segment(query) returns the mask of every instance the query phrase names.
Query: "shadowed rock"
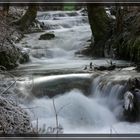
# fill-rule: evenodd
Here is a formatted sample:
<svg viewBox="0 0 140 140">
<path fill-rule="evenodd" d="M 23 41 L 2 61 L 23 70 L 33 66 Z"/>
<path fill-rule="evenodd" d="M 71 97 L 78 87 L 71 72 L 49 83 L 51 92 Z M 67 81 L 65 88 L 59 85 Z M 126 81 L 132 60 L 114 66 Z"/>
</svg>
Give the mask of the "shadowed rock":
<svg viewBox="0 0 140 140">
<path fill-rule="evenodd" d="M 44 33 L 46 34 L 42 34 L 39 39 L 40 40 L 50 40 L 54 38 L 56 36 L 52 33 Z"/>
</svg>

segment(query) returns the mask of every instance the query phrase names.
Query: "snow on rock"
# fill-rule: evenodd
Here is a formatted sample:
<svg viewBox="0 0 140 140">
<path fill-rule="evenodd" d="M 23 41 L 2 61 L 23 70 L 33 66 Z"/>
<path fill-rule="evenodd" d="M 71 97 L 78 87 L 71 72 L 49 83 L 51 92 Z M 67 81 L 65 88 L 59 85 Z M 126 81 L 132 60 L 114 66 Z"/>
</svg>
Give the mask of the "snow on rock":
<svg viewBox="0 0 140 140">
<path fill-rule="evenodd" d="M 31 127 L 30 118 L 27 113 L 26 111 L 25 111 L 20 107 L 15 104 L 15 103 L 10 100 L 8 100 L 8 99 L 1 96 L 0 97 L 0 115 L 1 113 L 0 118 L 0 134 L 23 134 L 31 132 Z"/>
<path fill-rule="evenodd" d="M 16 86 L 15 77 L 13 77 L 13 75 L 8 72 L 7 72 L 0 70 L 0 135 L 3 134 L 20 134 L 27 133 L 31 132 L 32 128 L 31 127 L 30 117 L 28 113 L 28 112 L 25 111 L 25 108 L 24 110 L 22 106 L 21 108 L 20 100 L 18 97 L 19 92 Z"/>
<path fill-rule="evenodd" d="M 124 95 L 124 104 L 125 110 L 127 110 L 128 112 L 128 110 L 132 111 L 134 104 L 133 105 L 134 97 L 134 96 L 131 92 L 127 91 Z"/>
<path fill-rule="evenodd" d="M 17 47 L 15 43 L 19 41 L 23 38 L 24 35 L 19 31 L 15 27 L 8 24 L 9 19 L 5 18 L 2 18 L 0 21 L 0 27 L 1 25 L 0 32 L 0 65 L 5 67 L 8 71 L 9 70 L 14 68 L 19 65 L 18 64 L 20 61 L 20 63 L 24 63 L 29 61 L 29 53 L 26 51 Z"/>
</svg>

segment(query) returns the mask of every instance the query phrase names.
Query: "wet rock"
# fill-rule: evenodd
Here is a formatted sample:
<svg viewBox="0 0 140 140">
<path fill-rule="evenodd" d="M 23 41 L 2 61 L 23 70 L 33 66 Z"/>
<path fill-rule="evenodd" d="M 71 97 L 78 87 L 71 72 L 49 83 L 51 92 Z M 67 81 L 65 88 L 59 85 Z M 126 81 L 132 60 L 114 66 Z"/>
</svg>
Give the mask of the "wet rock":
<svg viewBox="0 0 140 140">
<path fill-rule="evenodd" d="M 124 95 L 124 107 L 126 111 L 132 111 L 134 106 L 133 101 L 134 103 L 134 96 L 131 92 L 127 91 Z"/>
<path fill-rule="evenodd" d="M 124 114 L 125 120 L 126 120 L 131 122 L 140 121 L 140 78 L 132 78 L 134 79 L 130 79 L 128 82 L 127 88 L 128 90 L 124 95 Z"/>
<path fill-rule="evenodd" d="M 29 54 L 26 52 L 21 52 L 20 59 L 19 57 L 19 62 L 22 64 L 28 62 L 29 62 L 30 58 L 29 59 Z"/>
<path fill-rule="evenodd" d="M 93 68 L 96 70 L 101 70 L 99 71 L 109 70 L 107 71 L 114 70 L 116 67 L 116 65 L 111 65 L 113 66 L 98 66 Z"/>
<path fill-rule="evenodd" d="M 140 121 L 140 89 L 135 89 L 134 92 L 135 102 L 135 106 L 137 111 L 137 115 L 136 113 L 137 117 L 137 120 Z"/>
<path fill-rule="evenodd" d="M 39 39 L 40 40 L 50 40 L 56 37 L 55 36 L 53 33 L 44 33 L 46 34 L 42 34 Z"/>
<path fill-rule="evenodd" d="M 78 89 L 82 91 L 86 96 L 89 95 L 90 95 L 90 88 L 92 81 L 92 79 L 90 78 L 86 78 L 78 77 L 74 78 L 74 77 L 69 78 L 65 77 L 67 78 L 62 78 L 54 80 L 48 81 L 44 81 L 37 83 L 34 82 L 34 85 L 32 90 L 32 94 L 38 97 L 47 96 L 51 98 L 58 95 L 63 94 L 72 90 L 73 89 Z"/>
<path fill-rule="evenodd" d="M 125 120 L 132 122 L 135 122 L 137 119 L 137 110 L 135 97 L 133 93 L 129 91 L 127 91 L 124 95 L 124 114 Z"/>
<path fill-rule="evenodd" d="M 129 90 L 133 92 L 134 92 L 135 89 L 140 89 L 140 77 L 135 78 L 129 79 L 128 84 L 127 83 L 128 90 Z"/>
</svg>

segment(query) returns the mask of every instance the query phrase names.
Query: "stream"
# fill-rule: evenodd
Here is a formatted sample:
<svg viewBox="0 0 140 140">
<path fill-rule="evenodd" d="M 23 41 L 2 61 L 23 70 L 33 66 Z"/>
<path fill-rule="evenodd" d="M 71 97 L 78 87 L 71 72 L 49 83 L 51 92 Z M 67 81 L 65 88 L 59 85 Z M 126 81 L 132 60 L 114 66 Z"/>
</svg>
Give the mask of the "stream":
<svg viewBox="0 0 140 140">
<path fill-rule="evenodd" d="M 45 32 L 28 34 L 16 45 L 24 47 L 26 51 L 29 51 L 30 57 L 30 62 L 19 66 L 19 67 L 11 72 L 20 79 L 17 83 L 17 87 L 20 92 L 18 96 L 21 106 L 28 109 L 27 110 L 31 116 L 31 120 L 34 127 L 45 128 L 45 133 L 56 133 L 56 122 L 56 115 L 54 110 L 53 101 L 54 101 L 58 118 L 60 133 L 69 134 L 78 134 L 82 133 L 87 134 L 108 133 L 106 134 L 131 133 L 140 133 L 140 123 L 131 123 L 123 120 L 123 110 L 124 100 L 123 96 L 127 80 L 132 77 L 137 77 L 140 75 L 129 67 L 121 70 L 107 71 L 99 72 L 101 71 L 94 71 L 89 70 L 89 63 L 91 62 L 96 65 L 107 65 L 106 58 L 96 59 L 76 54 L 77 51 L 79 51 L 90 44 L 91 32 L 87 16 L 82 14 L 80 11 L 49 11 L 47 12 L 38 12 L 38 20 L 44 23 L 46 28 Z M 40 35 L 48 32 L 55 33 L 55 38 L 51 40 L 39 40 Z M 131 63 L 121 60 L 114 60 L 112 61 L 118 65 L 124 64 L 128 65 Z M 88 66 L 88 70 L 83 70 L 86 65 Z"/>
</svg>

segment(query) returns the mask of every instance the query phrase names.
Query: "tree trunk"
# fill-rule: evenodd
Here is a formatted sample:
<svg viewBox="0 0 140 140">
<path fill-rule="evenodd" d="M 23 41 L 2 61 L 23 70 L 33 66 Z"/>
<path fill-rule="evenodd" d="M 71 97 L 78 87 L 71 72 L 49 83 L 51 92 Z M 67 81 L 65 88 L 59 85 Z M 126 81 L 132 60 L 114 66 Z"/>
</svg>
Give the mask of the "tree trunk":
<svg viewBox="0 0 140 140">
<path fill-rule="evenodd" d="M 124 9 L 120 6 L 116 6 L 116 33 L 121 33 L 123 30 L 123 19 Z M 126 10 L 126 9 L 125 8 L 125 10 Z"/>
<path fill-rule="evenodd" d="M 91 27 L 93 38 L 94 36 L 94 43 L 92 43 L 93 45 L 91 46 L 92 52 L 92 53 L 94 56 L 98 56 L 100 57 L 104 56 L 104 45 L 106 44 L 104 44 L 108 37 L 109 30 L 107 29 L 109 29 L 109 25 L 110 21 L 109 17 L 108 17 L 106 12 L 103 6 L 97 6 L 92 4 L 88 4 L 87 6 L 89 22 Z"/>
<path fill-rule="evenodd" d="M 35 4 L 34 6 L 30 5 L 27 10 L 25 14 L 23 16 L 17 23 L 22 31 L 26 30 L 32 23 L 35 19 L 37 14 L 37 7 Z"/>
<path fill-rule="evenodd" d="M 3 15 L 6 16 L 8 15 L 9 9 L 9 4 L 8 3 L 4 5 L 3 6 Z"/>
</svg>

